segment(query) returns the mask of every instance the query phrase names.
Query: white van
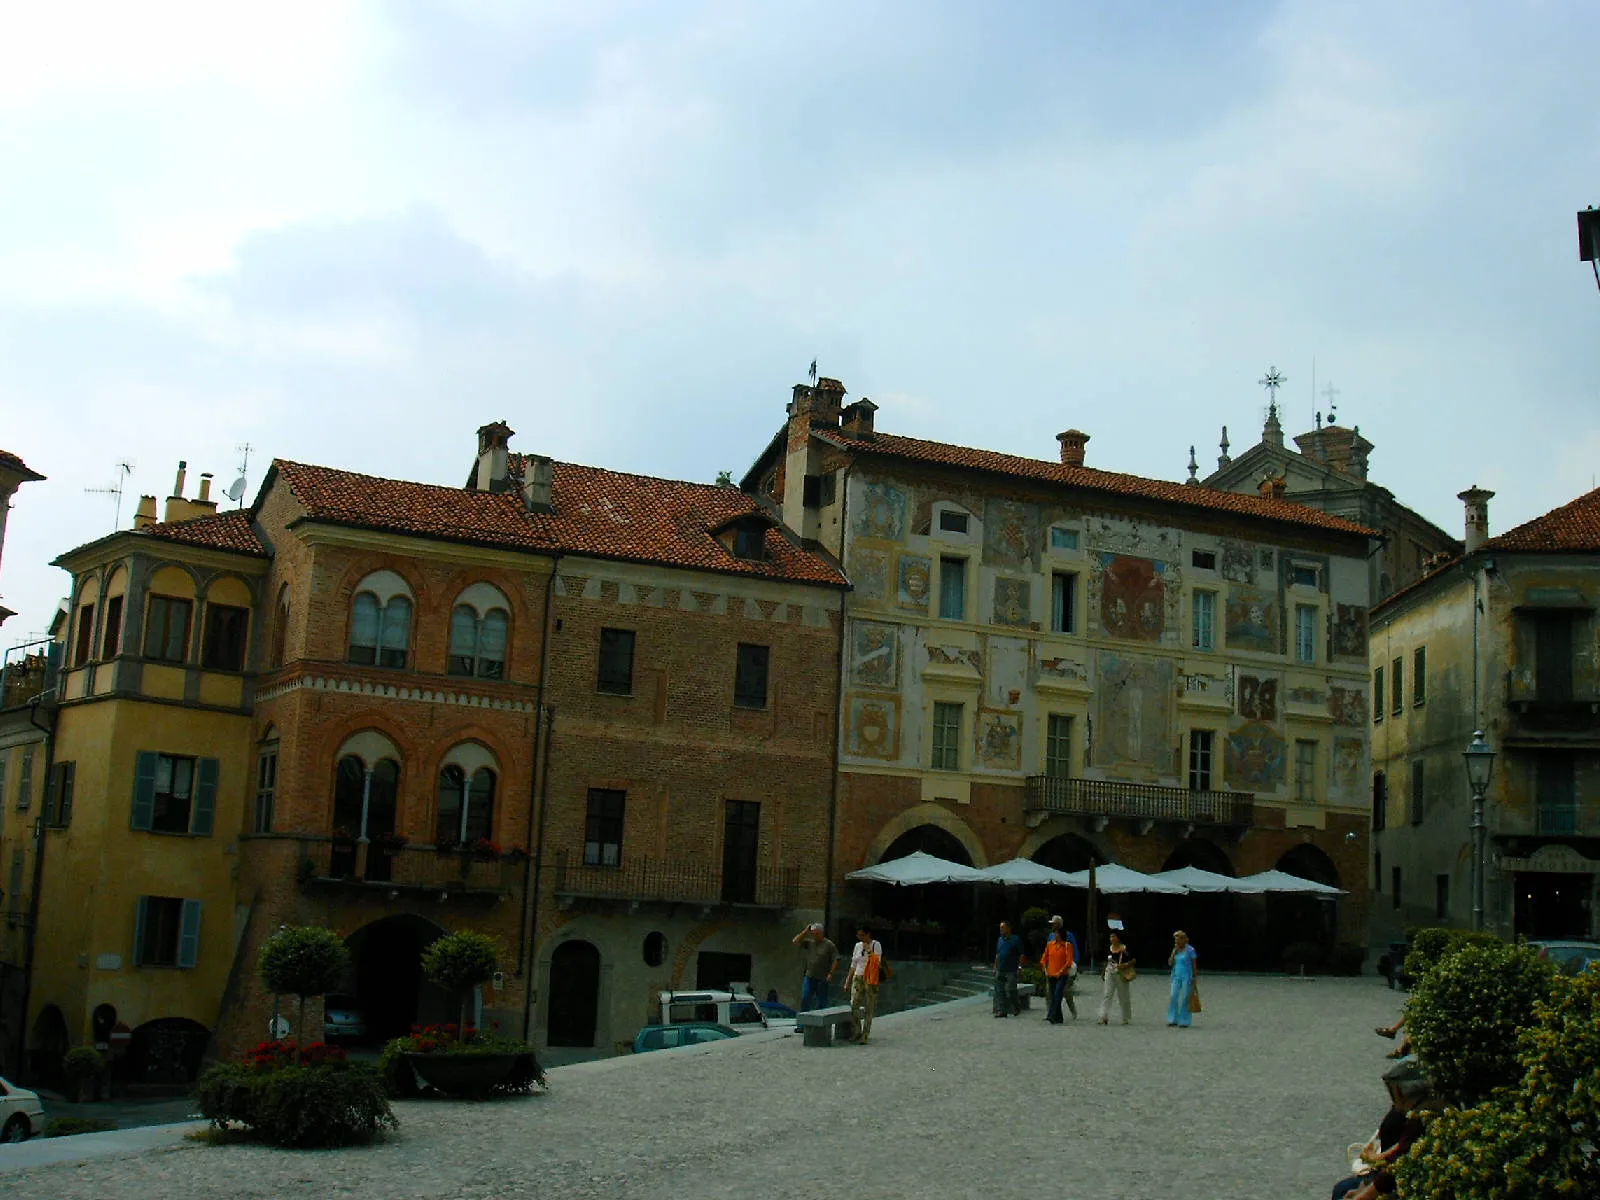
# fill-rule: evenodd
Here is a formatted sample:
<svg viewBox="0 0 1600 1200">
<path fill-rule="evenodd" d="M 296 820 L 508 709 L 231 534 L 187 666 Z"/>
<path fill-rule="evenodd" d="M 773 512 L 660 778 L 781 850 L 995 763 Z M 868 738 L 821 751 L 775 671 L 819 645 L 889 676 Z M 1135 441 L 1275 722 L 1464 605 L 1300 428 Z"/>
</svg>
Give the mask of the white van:
<svg viewBox="0 0 1600 1200">
<path fill-rule="evenodd" d="M 675 1024 L 689 1022 L 709 1022 L 729 1026 L 743 1034 L 763 1031 L 768 1028 L 767 1019 L 753 995 L 747 991 L 696 990 L 692 991 L 664 991 L 659 994 L 660 1024 Z"/>
</svg>

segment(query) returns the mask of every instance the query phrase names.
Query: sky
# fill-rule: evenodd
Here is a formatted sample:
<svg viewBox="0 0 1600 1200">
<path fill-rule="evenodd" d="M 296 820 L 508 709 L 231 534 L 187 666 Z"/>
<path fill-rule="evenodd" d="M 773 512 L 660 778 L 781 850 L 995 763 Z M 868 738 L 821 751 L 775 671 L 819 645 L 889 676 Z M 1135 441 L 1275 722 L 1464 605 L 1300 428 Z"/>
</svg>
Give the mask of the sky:
<svg viewBox="0 0 1600 1200">
<path fill-rule="evenodd" d="M 1051 459 L 1066 427 L 1089 431 L 1088 465 L 1182 480 L 1192 443 L 1205 474 L 1225 423 L 1236 455 L 1260 438 L 1266 369 L 1278 367 L 1286 432 L 1305 432 L 1328 403 L 1375 444 L 1370 475 L 1452 534 L 1463 525 L 1457 493 L 1473 482 L 1495 490 L 1490 529 L 1501 532 L 1593 488 L 1600 465 L 1600 289 L 1578 255 L 1574 212 L 1600 200 L 1600 110 L 1592 101 L 1594 8 L 1586 2 L 1230 3 L 765 3 L 760 0 L 547 4 L 524 0 L 276 0 L 271 4 L 57 2 L 0 8 L 0 444 L 49 477 L 15 495 L 0 577 L 6 647 L 43 632 L 69 579 L 50 559 L 112 530 L 120 470 L 124 527 L 140 494 L 168 495 L 179 459 L 228 487 L 249 444 L 249 499 L 273 457 L 457 486 L 467 477 L 479 424 L 503 417 L 517 432 L 512 448 L 623 470 L 711 482 L 722 468 L 741 474 L 770 439 L 810 363 L 879 404 L 879 429 Z"/>
</svg>

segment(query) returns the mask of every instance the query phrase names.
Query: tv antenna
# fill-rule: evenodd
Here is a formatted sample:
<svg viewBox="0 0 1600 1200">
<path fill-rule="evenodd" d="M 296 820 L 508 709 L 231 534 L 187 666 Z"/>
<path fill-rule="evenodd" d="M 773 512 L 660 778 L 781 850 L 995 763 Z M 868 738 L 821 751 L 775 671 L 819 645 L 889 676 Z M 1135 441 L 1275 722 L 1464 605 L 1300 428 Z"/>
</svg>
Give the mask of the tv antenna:
<svg viewBox="0 0 1600 1200">
<path fill-rule="evenodd" d="M 236 450 L 240 452 L 242 456 L 238 477 L 226 490 L 224 494 L 236 503 L 236 506 L 242 507 L 242 499 L 247 487 L 247 477 L 249 456 L 254 447 L 247 441 L 236 446 Z"/>
<path fill-rule="evenodd" d="M 113 532 L 120 528 L 120 509 L 126 481 L 131 474 L 133 468 L 131 462 L 124 460 L 114 465 L 117 472 L 115 484 L 109 486 L 84 488 L 85 494 L 108 494 L 115 497 Z"/>
</svg>

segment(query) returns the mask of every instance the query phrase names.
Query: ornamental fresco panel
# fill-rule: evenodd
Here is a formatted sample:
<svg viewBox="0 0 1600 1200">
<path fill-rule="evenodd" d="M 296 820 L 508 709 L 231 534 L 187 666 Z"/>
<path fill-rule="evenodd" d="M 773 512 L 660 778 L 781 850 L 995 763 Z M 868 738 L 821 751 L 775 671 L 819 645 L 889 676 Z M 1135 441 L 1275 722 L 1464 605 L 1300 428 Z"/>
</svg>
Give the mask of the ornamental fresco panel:
<svg viewBox="0 0 1600 1200">
<path fill-rule="evenodd" d="M 1102 628 L 1107 636 L 1142 642 L 1159 642 L 1166 630 L 1166 586 L 1163 563 L 1150 559 L 1106 553 L 1101 556 L 1101 578 L 1099 592 L 1099 609 Z"/>
<path fill-rule="evenodd" d="M 1241 674 L 1238 679 L 1237 694 L 1239 715 L 1250 721 L 1277 722 L 1278 717 L 1279 679 L 1272 677 L 1262 677 Z"/>
<path fill-rule="evenodd" d="M 1134 765 L 1153 767 L 1159 775 L 1171 773 L 1174 740 L 1174 665 L 1171 659 L 1127 655 L 1102 649 L 1097 658 L 1096 725 L 1093 753 L 1097 766 Z"/>
<path fill-rule="evenodd" d="M 1225 644 L 1228 649 L 1278 653 L 1278 607 L 1275 595 L 1255 588 L 1237 587 L 1229 590 L 1225 611 Z"/>
<path fill-rule="evenodd" d="M 1328 711 L 1335 725 L 1346 727 L 1365 728 L 1368 717 L 1366 692 L 1362 689 L 1331 686 L 1328 696 Z"/>
<path fill-rule="evenodd" d="M 1267 793 L 1276 791 L 1282 786 L 1286 776 L 1286 741 L 1270 724 L 1250 722 L 1240 726 L 1227 736 L 1224 747 L 1224 770 L 1228 785 L 1236 789 Z"/>
<path fill-rule="evenodd" d="M 978 714 L 975 729 L 977 758 L 981 766 L 1003 770 L 1019 770 L 1021 750 L 1021 719 L 1019 714 L 984 711 Z"/>
<path fill-rule="evenodd" d="M 847 698 L 845 751 L 849 756 L 893 760 L 899 757 L 900 703 L 898 697 L 867 696 L 852 694 Z"/>
<path fill-rule="evenodd" d="M 1335 737 L 1332 741 L 1332 772 L 1331 785 L 1334 793 L 1348 800 L 1359 799 L 1364 790 L 1365 772 L 1363 768 L 1364 750 L 1363 739 L 1356 737 Z"/>
<path fill-rule="evenodd" d="M 1017 626 L 1028 626 L 1031 621 L 1030 609 L 1031 585 L 1029 580 L 1001 577 L 995 577 L 991 621 L 995 624 Z"/>
<path fill-rule="evenodd" d="M 1231 582 L 1249 585 L 1255 582 L 1254 556 L 1250 547 L 1239 543 L 1224 541 L 1221 546 L 1220 571 L 1224 579 Z"/>
<path fill-rule="evenodd" d="M 888 557 L 885 551 L 855 545 L 851 551 L 848 573 L 856 595 L 863 599 L 884 600 L 887 594 Z"/>
<path fill-rule="evenodd" d="M 852 625 L 851 649 L 852 653 L 851 683 L 862 686 L 894 689 L 899 687 L 900 669 L 898 629 L 895 625 L 856 620 Z"/>
<path fill-rule="evenodd" d="M 890 483 L 870 482 L 865 485 L 861 505 L 856 518 L 854 532 L 859 536 L 877 538 L 892 541 L 902 541 L 905 537 L 907 505 L 906 493 L 902 489 Z"/>
<path fill-rule="evenodd" d="M 993 566 L 1024 567 L 1033 564 L 1039 542 L 1039 518 L 1036 506 L 1008 500 L 989 498 L 986 503 L 984 513 L 984 563 Z"/>
<path fill-rule="evenodd" d="M 1365 661 L 1368 653 L 1367 640 L 1367 609 L 1363 606 L 1342 604 L 1337 604 L 1331 635 L 1331 650 L 1334 657 Z"/>
<path fill-rule="evenodd" d="M 899 607 L 917 612 L 926 613 L 929 607 L 929 599 L 931 588 L 931 563 L 929 557 L 920 555 L 900 554 L 897 560 L 897 598 Z"/>
</svg>

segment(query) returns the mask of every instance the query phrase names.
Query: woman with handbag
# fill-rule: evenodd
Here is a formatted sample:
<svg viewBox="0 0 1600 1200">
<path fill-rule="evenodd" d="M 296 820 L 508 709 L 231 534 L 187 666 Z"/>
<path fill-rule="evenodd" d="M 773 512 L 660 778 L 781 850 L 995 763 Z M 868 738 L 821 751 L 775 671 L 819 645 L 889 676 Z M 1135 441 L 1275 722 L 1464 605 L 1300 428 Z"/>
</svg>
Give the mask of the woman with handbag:
<svg viewBox="0 0 1600 1200">
<path fill-rule="evenodd" d="M 1098 1024 L 1108 1025 L 1113 995 L 1119 1000 L 1122 1025 L 1131 1024 L 1131 1006 L 1130 983 L 1136 975 L 1135 960 L 1121 939 L 1120 932 L 1111 932 L 1104 970 L 1104 989 Z"/>
<path fill-rule="evenodd" d="M 1189 944 L 1185 931 L 1175 931 L 1174 946 L 1169 958 L 1171 977 L 1167 1023 L 1169 1027 L 1187 1028 L 1191 1023 L 1191 1013 L 1199 1010 L 1197 985 L 1196 952 Z"/>
</svg>

